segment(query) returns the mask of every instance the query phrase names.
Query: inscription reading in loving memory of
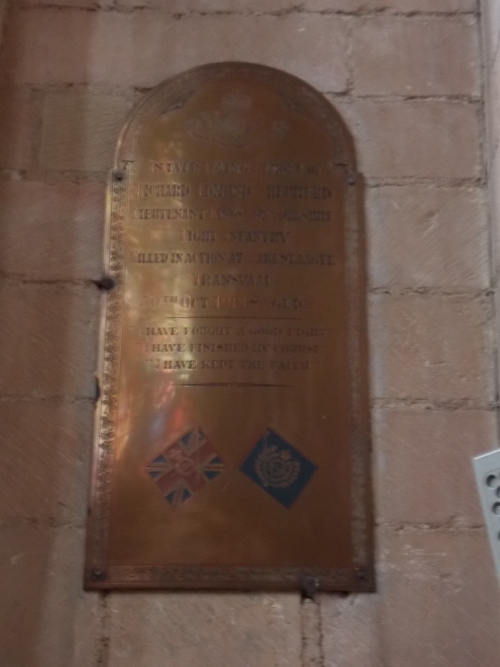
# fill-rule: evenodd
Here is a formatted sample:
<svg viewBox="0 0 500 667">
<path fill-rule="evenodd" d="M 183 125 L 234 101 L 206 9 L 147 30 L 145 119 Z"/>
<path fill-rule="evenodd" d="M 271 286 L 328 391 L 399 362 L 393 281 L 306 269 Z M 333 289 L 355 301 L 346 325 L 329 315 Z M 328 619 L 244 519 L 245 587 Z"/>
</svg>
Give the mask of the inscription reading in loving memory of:
<svg viewBox="0 0 500 667">
<path fill-rule="evenodd" d="M 372 587 L 370 522 L 367 458 L 366 362 L 364 348 L 363 259 L 359 213 L 361 192 L 349 135 L 335 110 L 317 93 L 291 76 L 260 66 L 234 63 L 202 67 L 160 86 L 133 114 L 122 134 L 109 192 L 107 267 L 117 286 L 106 297 L 100 372 L 102 395 L 99 405 L 86 578 L 88 588 L 153 587 L 300 588 L 308 575 L 328 590 L 367 590 Z"/>
</svg>

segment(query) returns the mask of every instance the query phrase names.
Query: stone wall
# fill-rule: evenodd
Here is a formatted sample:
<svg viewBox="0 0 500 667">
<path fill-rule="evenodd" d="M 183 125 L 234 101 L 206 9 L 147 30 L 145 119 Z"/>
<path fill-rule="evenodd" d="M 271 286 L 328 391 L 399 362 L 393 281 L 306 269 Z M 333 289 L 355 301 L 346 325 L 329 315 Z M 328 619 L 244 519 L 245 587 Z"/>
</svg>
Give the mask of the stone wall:
<svg viewBox="0 0 500 667">
<path fill-rule="evenodd" d="M 475 0 L 16 0 L 6 15 L 2 48 L 0 134 L 0 313 L 0 423 L 0 666 L 5 667 L 477 667 L 497 664 L 500 653 L 500 598 L 474 486 L 470 457 L 497 447 L 497 348 L 494 289 L 497 279 L 495 224 L 500 220 L 500 167 L 498 107 L 500 10 L 498 0 L 484 0 L 484 26 Z M 366 202 L 369 243 L 369 292 L 378 590 L 374 595 L 318 595 L 316 601 L 302 601 L 297 594 L 136 593 L 102 595 L 82 592 L 83 545 L 91 443 L 98 312 L 105 183 L 119 129 L 132 105 L 154 84 L 194 65 L 219 60 L 247 60 L 276 66 L 303 78 L 324 93 L 340 110 L 352 131 L 367 184 Z M 488 88 L 489 121 L 486 135 L 483 93 Z M 490 215 L 487 203 L 488 172 L 492 181 Z"/>
<path fill-rule="evenodd" d="M 500 341 L 500 293 L 498 289 L 500 272 L 500 124 L 500 4 L 497 0 L 482 0 L 483 6 L 482 34 L 484 59 L 485 116 L 486 122 L 486 141 L 485 158 L 488 177 L 492 249 L 492 285 L 495 289 L 495 301 L 497 346 Z"/>
</svg>

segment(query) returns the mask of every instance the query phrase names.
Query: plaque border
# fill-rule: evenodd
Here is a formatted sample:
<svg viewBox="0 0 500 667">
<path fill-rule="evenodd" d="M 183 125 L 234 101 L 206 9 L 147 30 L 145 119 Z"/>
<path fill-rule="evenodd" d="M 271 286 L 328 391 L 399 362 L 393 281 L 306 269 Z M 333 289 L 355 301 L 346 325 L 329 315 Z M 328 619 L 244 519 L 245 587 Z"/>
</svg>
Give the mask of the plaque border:
<svg viewBox="0 0 500 667">
<path fill-rule="evenodd" d="M 133 110 L 120 135 L 115 156 L 115 167 L 110 173 L 107 190 L 104 253 L 104 269 L 109 289 L 102 297 L 98 371 L 98 399 L 95 412 L 94 441 L 87 534 L 84 586 L 86 590 L 131 589 L 304 590 L 311 590 L 369 592 L 375 590 L 371 469 L 371 452 L 368 383 L 366 260 L 364 220 L 364 181 L 356 166 L 354 144 L 345 123 L 333 105 L 320 93 L 299 78 L 277 69 L 251 63 L 225 62 L 196 67 L 160 84 Z M 203 82 L 230 77 L 246 77 L 264 83 L 279 73 L 280 78 L 280 94 L 285 103 L 296 111 L 312 116 L 325 125 L 332 140 L 332 156 L 335 167 L 340 170 L 346 183 L 345 200 L 346 301 L 348 305 L 349 365 L 351 409 L 350 414 L 352 487 L 351 500 L 351 532 L 354 551 L 354 568 L 205 566 L 110 566 L 107 562 L 111 495 L 120 365 L 121 318 L 124 293 L 123 285 L 128 175 L 133 168 L 133 155 L 147 119 L 180 109 Z"/>
</svg>

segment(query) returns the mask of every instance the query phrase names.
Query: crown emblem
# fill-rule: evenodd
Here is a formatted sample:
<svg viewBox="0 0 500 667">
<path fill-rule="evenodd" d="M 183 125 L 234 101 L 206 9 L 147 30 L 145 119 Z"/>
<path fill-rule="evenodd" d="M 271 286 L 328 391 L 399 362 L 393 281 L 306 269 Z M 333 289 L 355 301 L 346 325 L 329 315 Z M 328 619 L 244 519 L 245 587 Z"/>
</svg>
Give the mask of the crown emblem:
<svg viewBox="0 0 500 667">
<path fill-rule="evenodd" d="M 264 116 L 255 112 L 251 98 L 240 92 L 226 94 L 221 100 L 219 109 L 203 111 L 194 117 L 186 121 L 186 131 L 193 138 L 231 148 L 243 148 L 251 144 L 254 145 L 282 139 L 288 131 L 289 127 L 284 121 L 273 121 L 270 130 L 263 130 Z"/>
</svg>

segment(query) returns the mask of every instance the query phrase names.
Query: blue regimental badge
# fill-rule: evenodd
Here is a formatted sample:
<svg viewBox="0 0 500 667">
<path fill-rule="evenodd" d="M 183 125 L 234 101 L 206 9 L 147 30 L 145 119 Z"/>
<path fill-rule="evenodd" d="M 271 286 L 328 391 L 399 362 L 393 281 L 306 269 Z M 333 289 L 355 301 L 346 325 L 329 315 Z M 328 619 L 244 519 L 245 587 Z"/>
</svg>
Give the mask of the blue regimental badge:
<svg viewBox="0 0 500 667">
<path fill-rule="evenodd" d="M 240 470 L 259 486 L 284 506 L 288 508 L 295 502 L 318 467 L 304 456 L 294 447 L 272 429 L 268 429 L 258 441 L 250 453 L 240 467 Z"/>
</svg>

